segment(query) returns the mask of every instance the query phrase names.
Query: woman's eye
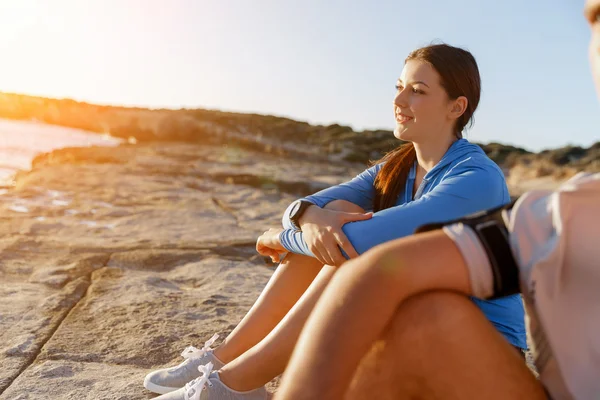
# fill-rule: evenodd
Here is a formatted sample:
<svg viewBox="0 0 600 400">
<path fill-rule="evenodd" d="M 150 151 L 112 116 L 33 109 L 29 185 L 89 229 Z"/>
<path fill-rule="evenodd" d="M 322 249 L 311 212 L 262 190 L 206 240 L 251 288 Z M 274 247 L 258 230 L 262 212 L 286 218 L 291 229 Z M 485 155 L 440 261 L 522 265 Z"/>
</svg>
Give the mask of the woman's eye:
<svg viewBox="0 0 600 400">
<path fill-rule="evenodd" d="M 414 88 L 413 87 L 412 92 L 417 94 L 421 94 L 425 93 L 423 91 L 416 88 Z"/>
<path fill-rule="evenodd" d="M 397 84 L 398 85 L 395 85 L 396 90 L 400 91 L 404 88 L 402 86 Z"/>
</svg>

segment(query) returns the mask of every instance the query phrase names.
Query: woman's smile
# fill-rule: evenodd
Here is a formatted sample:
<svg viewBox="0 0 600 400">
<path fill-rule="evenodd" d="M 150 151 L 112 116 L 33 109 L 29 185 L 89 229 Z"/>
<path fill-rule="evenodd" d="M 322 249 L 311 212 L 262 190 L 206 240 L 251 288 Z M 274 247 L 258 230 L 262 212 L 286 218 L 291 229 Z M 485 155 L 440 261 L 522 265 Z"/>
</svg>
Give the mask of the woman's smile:
<svg viewBox="0 0 600 400">
<path fill-rule="evenodd" d="M 414 119 L 414 117 L 406 115 L 402 113 L 398 112 L 396 112 L 396 121 L 400 124 L 404 124 Z"/>
</svg>

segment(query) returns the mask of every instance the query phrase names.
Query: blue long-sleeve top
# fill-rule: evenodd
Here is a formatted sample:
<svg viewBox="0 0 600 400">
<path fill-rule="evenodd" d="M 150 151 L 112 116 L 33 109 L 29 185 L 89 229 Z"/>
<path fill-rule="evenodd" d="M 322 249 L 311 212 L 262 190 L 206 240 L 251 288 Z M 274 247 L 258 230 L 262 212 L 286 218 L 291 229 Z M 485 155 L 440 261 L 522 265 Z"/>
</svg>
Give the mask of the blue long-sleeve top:
<svg viewBox="0 0 600 400">
<path fill-rule="evenodd" d="M 500 206 L 510 201 L 509 193 L 502 171 L 483 151 L 479 146 L 470 143 L 464 138 L 453 143 L 437 165 L 425 175 L 414 197 L 412 196 L 416 173 L 416 164 L 411 168 L 404 188 L 399 195 L 396 206 L 374 213 L 371 219 L 347 223 L 341 228 L 357 252 L 361 254 L 379 244 L 413 234 L 416 228 L 424 224 L 455 219 L 482 210 Z M 375 178 L 383 164 L 377 164 L 363 172 L 350 181 L 323 190 L 304 199 L 322 208 L 333 200 L 345 200 L 355 204 L 367 211 L 372 211 L 375 194 Z M 491 321 L 507 338 L 514 346 L 527 348 L 524 321 L 524 311 L 520 297 L 517 295 L 490 301 L 473 299 Z M 291 209 L 291 204 L 284 214 L 282 220 L 284 230 L 280 236 L 282 246 L 291 252 L 315 257 L 308 248 L 301 231 L 296 230 L 289 217 Z"/>
</svg>

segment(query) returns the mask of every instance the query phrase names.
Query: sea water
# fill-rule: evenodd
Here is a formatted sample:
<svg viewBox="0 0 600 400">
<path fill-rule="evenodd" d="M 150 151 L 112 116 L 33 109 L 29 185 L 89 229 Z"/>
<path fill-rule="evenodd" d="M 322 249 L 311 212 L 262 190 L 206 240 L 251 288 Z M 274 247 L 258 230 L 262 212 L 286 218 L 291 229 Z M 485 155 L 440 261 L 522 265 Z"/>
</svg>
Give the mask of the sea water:
<svg viewBox="0 0 600 400">
<path fill-rule="evenodd" d="M 29 170 L 34 157 L 39 154 L 66 147 L 109 146 L 115 146 L 121 143 L 120 139 L 109 136 L 78 129 L 63 127 L 28 121 L 19 121 L 0 119 L 0 186 L 11 186 L 14 174 L 19 170 Z"/>
</svg>

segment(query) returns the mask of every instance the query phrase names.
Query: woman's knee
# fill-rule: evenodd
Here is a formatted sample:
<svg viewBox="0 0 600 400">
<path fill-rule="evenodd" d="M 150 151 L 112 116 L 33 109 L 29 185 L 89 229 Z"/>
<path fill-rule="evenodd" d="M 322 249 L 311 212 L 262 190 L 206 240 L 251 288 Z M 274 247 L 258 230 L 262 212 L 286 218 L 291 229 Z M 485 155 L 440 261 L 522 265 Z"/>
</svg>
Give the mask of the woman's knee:
<svg viewBox="0 0 600 400">
<path fill-rule="evenodd" d="M 325 205 L 324 209 L 335 211 L 347 212 L 356 213 L 363 213 L 366 211 L 359 206 L 355 204 L 345 200 L 335 200 Z"/>
</svg>

